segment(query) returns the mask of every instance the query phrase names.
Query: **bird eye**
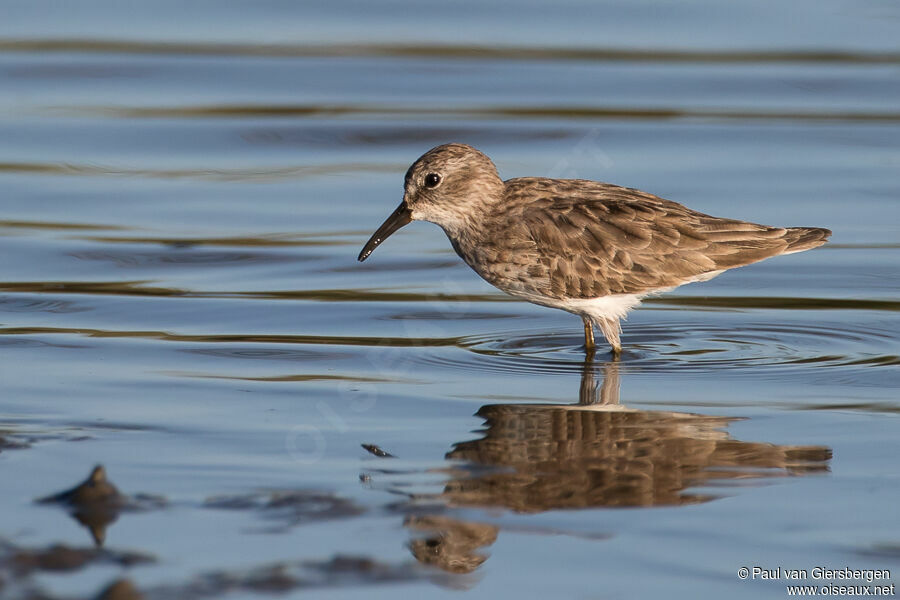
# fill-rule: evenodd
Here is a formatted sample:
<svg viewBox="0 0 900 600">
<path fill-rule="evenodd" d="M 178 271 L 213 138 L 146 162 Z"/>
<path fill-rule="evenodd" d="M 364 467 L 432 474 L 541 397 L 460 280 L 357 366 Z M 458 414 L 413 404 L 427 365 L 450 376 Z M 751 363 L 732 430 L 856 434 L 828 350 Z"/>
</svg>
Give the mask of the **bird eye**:
<svg viewBox="0 0 900 600">
<path fill-rule="evenodd" d="M 440 184 L 441 180 L 441 176 L 436 173 L 430 173 L 425 176 L 424 182 L 425 188 L 435 188 Z"/>
</svg>

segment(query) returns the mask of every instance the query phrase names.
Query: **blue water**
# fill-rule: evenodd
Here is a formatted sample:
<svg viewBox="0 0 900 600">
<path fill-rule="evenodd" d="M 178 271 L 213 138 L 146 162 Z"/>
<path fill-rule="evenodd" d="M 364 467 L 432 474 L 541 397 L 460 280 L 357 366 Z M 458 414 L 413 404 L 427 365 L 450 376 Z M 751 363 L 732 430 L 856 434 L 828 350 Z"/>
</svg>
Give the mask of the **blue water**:
<svg viewBox="0 0 900 600">
<path fill-rule="evenodd" d="M 900 10 L 889 2 L 587 3 L 333 3 L 317 8 L 284 2 L 115 3 L 108 0 L 73 4 L 7 1 L 0 24 L 0 473 L 0 597 L 92 598 L 113 581 L 129 580 L 146 598 L 270 597 L 274 586 L 286 597 L 427 597 L 782 598 L 789 581 L 740 580 L 740 567 L 894 569 L 899 555 L 900 339 L 900 48 L 896 34 Z M 766 261 L 647 301 L 624 325 L 622 361 L 583 363 L 581 322 L 572 315 L 512 300 L 483 282 L 457 258 L 438 227 L 416 222 L 391 237 L 362 265 L 355 260 L 363 243 L 400 200 L 405 168 L 428 148 L 451 140 L 475 145 L 493 158 L 503 176 L 587 177 L 644 189 L 707 213 L 771 224 L 829 227 L 835 234 L 824 248 Z M 166 504 L 130 504 L 106 524 L 101 554 L 65 570 L 20 565 L 56 544 L 94 553 L 95 539 L 67 508 L 33 501 L 78 484 L 99 463 L 123 495 L 151 494 Z M 122 552 L 146 554 L 150 562 L 121 566 Z M 372 443 L 396 458 L 377 457 L 360 446 Z"/>
</svg>

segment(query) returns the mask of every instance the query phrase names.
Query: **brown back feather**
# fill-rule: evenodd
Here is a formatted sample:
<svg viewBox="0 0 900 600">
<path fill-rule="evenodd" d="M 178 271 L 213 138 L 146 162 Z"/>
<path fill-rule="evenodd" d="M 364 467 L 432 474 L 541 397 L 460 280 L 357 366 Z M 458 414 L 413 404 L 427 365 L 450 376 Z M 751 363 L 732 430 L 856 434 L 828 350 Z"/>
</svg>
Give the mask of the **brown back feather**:
<svg viewBox="0 0 900 600">
<path fill-rule="evenodd" d="M 811 249 L 825 243 L 831 231 L 819 228 L 781 228 L 715 217 L 694 211 L 682 205 L 636 190 L 592 181 L 527 178 L 506 181 L 506 200 L 483 230 L 493 234 L 468 244 L 464 239 L 457 250 L 474 256 L 482 254 L 479 271 L 484 278 L 504 289 L 559 298 L 590 298 L 613 294 L 644 293 L 685 283 L 711 272 L 738 267 L 781 254 Z"/>
</svg>

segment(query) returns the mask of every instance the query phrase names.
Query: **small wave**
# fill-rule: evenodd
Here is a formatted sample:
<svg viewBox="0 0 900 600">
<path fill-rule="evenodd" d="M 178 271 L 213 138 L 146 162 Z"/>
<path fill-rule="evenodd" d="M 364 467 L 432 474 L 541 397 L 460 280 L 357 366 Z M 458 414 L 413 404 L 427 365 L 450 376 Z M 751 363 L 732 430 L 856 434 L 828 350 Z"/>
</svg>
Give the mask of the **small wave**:
<svg viewBox="0 0 900 600">
<path fill-rule="evenodd" d="M 405 126 L 401 125 L 365 126 L 336 123 L 327 126 L 315 125 L 264 127 L 247 130 L 241 136 L 247 143 L 266 145 L 309 146 L 319 150 L 329 147 L 347 147 L 356 148 L 370 146 L 438 145 L 449 139 L 464 139 L 473 144 L 500 143 L 519 143 L 543 140 L 564 139 L 584 135 L 581 131 L 554 127 L 544 128 L 503 127 L 498 124 L 493 126 Z M 401 172 L 405 167 L 398 168 Z"/>
<path fill-rule="evenodd" d="M 0 312 L 38 312 L 61 313 L 72 313 L 90 310 L 90 308 L 69 301 L 51 298 L 28 295 L 17 295 L 15 296 L 0 296 Z"/>
<path fill-rule="evenodd" d="M 900 361 L 896 353 L 896 336 L 890 332 L 869 327 L 814 326 L 773 323 L 748 325 L 736 328 L 688 323 L 665 322 L 648 325 L 630 326 L 626 334 L 627 339 L 621 362 L 626 369 L 647 372 L 693 371 L 698 372 L 747 370 L 756 373 L 773 369 L 845 367 L 840 377 L 850 377 L 853 370 L 897 365 Z M 457 345 L 467 353 L 425 352 L 414 358 L 434 366 L 458 369 L 506 373 L 568 374 L 581 372 L 584 364 L 583 337 L 573 329 L 570 333 L 551 333 L 521 330 L 462 338 Z"/>
<path fill-rule="evenodd" d="M 185 250 L 132 252 L 103 250 L 105 251 L 84 251 L 70 254 L 78 260 L 110 262 L 119 267 L 133 268 L 138 267 L 154 267 L 162 265 L 179 266 L 228 266 L 237 263 L 249 263 L 253 264 L 294 261 L 300 259 L 296 256 L 290 256 L 271 253 L 243 251 L 209 251 Z"/>
</svg>

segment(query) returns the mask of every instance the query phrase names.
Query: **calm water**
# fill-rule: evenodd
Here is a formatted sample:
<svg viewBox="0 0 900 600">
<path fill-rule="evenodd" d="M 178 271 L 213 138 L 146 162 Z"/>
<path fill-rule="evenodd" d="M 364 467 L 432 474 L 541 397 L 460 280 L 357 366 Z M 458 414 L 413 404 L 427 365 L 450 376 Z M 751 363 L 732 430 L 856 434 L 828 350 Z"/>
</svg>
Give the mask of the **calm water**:
<svg viewBox="0 0 900 600">
<path fill-rule="evenodd" d="M 609 598 L 786 597 L 785 581 L 739 580 L 740 567 L 891 569 L 900 573 L 900 262 L 900 11 L 894 3 L 801 2 L 563 3 L 552 11 L 536 3 L 455 3 L 425 7 L 403 0 L 372 10 L 368 2 L 331 3 L 319 10 L 282 2 L 55 3 L 6 1 L 0 32 L 0 597 L 92 598 L 112 582 L 136 587 L 147 598 L 269 597 L 274 593 L 358 598 L 429 597 Z M 361 245 L 400 200 L 404 169 L 424 151 L 447 140 L 472 143 L 493 157 L 504 177 L 535 175 L 594 178 L 641 188 L 709 213 L 765 223 L 830 227 L 834 241 L 819 250 L 766 261 L 649 301 L 625 323 L 623 360 L 584 362 L 579 318 L 512 300 L 485 284 L 460 262 L 437 227 L 417 222 L 395 235 L 362 266 L 355 261 Z M 123 496 L 99 509 L 34 502 L 78 484 L 100 463 Z"/>
</svg>

